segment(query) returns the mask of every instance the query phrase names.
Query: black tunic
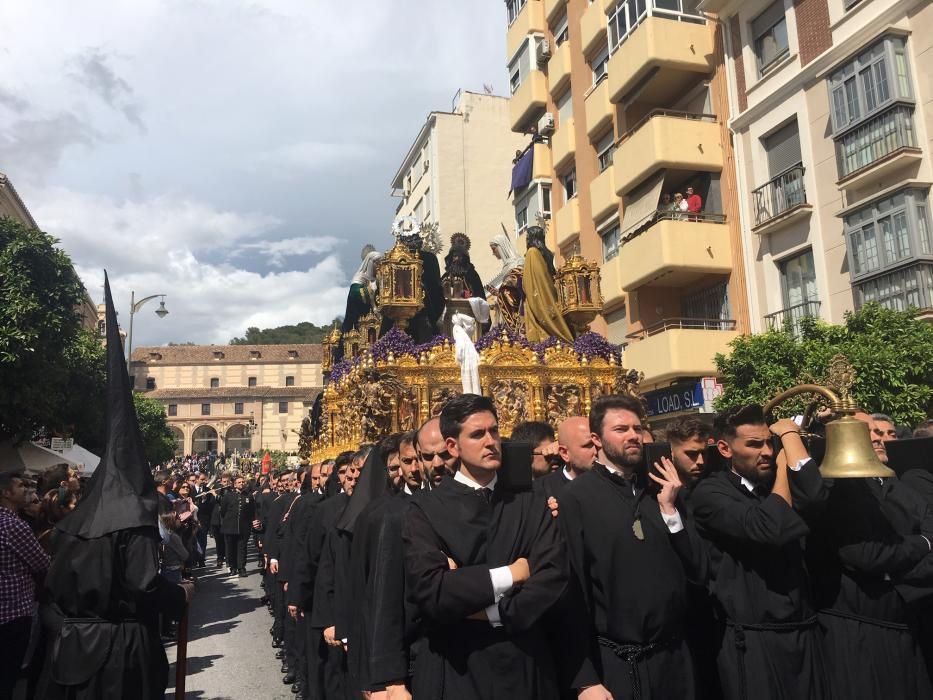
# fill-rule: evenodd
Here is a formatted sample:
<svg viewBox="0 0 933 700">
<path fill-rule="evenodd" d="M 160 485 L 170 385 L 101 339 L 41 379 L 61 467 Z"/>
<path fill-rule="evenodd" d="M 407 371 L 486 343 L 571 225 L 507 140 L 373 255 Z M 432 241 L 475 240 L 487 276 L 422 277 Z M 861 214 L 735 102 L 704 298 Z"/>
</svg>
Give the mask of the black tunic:
<svg viewBox="0 0 933 700">
<path fill-rule="evenodd" d="M 918 614 L 908 601 L 933 594 L 933 576 L 925 575 L 933 561 L 929 543 L 923 534 L 933 538 L 933 514 L 920 496 L 895 479 L 839 479 L 832 486 L 827 509 L 808 542 L 808 560 L 813 574 L 827 666 L 835 696 L 855 700 L 889 697 L 907 700 L 933 697 L 933 692 L 917 636 Z"/>
<path fill-rule="evenodd" d="M 701 569 L 701 545 L 684 512 L 680 514 L 686 528 L 673 536 L 662 518 L 657 501 L 646 492 L 640 480 L 632 484 L 598 464 L 569 483 L 561 497 L 559 521 L 570 551 L 574 572 L 583 591 L 589 615 L 599 641 L 593 653 L 601 662 L 602 682 L 616 699 L 637 697 L 646 698 L 694 698 L 694 682 L 691 658 L 684 637 L 686 606 L 687 572 L 675 544 L 679 544 L 692 569 Z M 639 656 L 630 662 L 615 651 L 613 645 L 628 647 Z M 635 536 L 636 507 L 644 539 Z"/>
<path fill-rule="evenodd" d="M 538 493 L 543 494 L 545 498 L 554 497 L 559 501 L 567 486 L 574 480 L 568 479 L 565 475 L 562 467 L 534 480 L 533 483 L 533 489 Z"/>
<path fill-rule="evenodd" d="M 829 697 L 823 658 L 810 592 L 810 583 L 804 561 L 803 540 L 810 530 L 803 516 L 817 510 L 825 500 L 825 489 L 816 464 L 809 460 L 799 471 L 788 470 L 794 505 L 793 509 L 778 495 L 753 493 L 741 484 L 739 476 L 731 471 L 719 472 L 701 481 L 693 490 L 692 503 L 698 530 L 707 541 L 710 560 L 710 588 L 727 625 L 717 659 L 725 699 L 779 698 L 788 700 Z"/>
<path fill-rule="evenodd" d="M 405 548 L 406 589 L 424 622 L 425 637 L 416 657 L 412 690 L 414 698 L 496 700 L 546 700 L 559 697 L 555 657 L 549 644 L 545 616 L 567 590 L 568 574 L 565 552 L 555 523 L 542 498 L 530 492 L 511 493 L 498 484 L 489 503 L 471 488 L 446 476 L 437 488 L 411 500 L 402 529 Z M 523 556 L 528 559 L 532 576 L 520 586 L 512 587 L 497 603 L 503 627 L 494 628 L 488 621 L 466 619 L 495 603 L 490 569 L 509 565 Z M 568 649 L 572 647 L 573 628 L 568 626 Z M 456 570 L 449 569 L 448 556 L 458 565 Z"/>
<path fill-rule="evenodd" d="M 48 653 L 36 697 L 46 700 L 90 700 L 100 698 L 138 698 L 142 700 L 162 700 L 168 680 L 168 663 L 159 635 L 159 613 L 179 618 L 185 606 L 184 590 L 158 576 L 158 533 L 154 527 L 139 527 L 88 540 L 58 532 L 54 535 L 52 564 L 45 585 L 54 597 L 42 612 L 43 622 L 49 629 Z"/>
<path fill-rule="evenodd" d="M 232 489 L 224 494 L 220 501 L 219 507 L 221 522 L 221 532 L 225 535 L 233 535 L 248 536 L 251 531 L 255 513 L 253 498 L 248 492 L 241 492 Z"/>
<path fill-rule="evenodd" d="M 416 634 L 415 609 L 406 603 L 402 525 L 410 496 L 402 492 L 396 494 L 387 494 L 371 502 L 356 520 L 350 564 L 351 599 L 355 602 L 350 611 L 349 630 L 348 667 L 355 690 L 382 690 L 390 682 L 407 682 L 409 674 L 410 647 Z"/>
</svg>

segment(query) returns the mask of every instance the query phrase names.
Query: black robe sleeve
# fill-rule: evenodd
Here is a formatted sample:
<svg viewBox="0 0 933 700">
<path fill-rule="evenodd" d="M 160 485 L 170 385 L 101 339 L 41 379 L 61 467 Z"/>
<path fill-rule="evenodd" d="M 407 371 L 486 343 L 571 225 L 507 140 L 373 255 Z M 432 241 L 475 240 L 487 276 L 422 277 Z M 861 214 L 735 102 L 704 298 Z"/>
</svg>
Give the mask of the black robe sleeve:
<svg viewBox="0 0 933 700">
<path fill-rule="evenodd" d="M 119 552 L 118 572 L 122 577 L 121 583 L 125 591 L 135 599 L 137 609 L 150 611 L 154 609 L 174 619 L 181 619 L 186 604 L 184 591 L 182 587 L 172 583 L 158 575 L 158 541 L 150 535 L 134 530 L 128 530 L 117 534 L 117 545 Z"/>
<path fill-rule="evenodd" d="M 326 533 L 325 540 L 315 578 L 311 622 L 312 627 L 325 629 L 336 624 L 334 603 L 335 577 L 335 551 L 334 544 L 337 531 L 332 529 Z"/>
<path fill-rule="evenodd" d="M 709 531 L 743 541 L 748 541 L 767 546 L 781 547 L 808 535 L 809 529 L 806 523 L 796 511 L 779 496 L 772 494 L 760 501 L 751 498 L 738 500 L 725 490 L 732 488 L 723 480 L 707 479 L 695 488 L 693 499 L 696 521 Z"/>
<path fill-rule="evenodd" d="M 424 513 L 415 503 L 408 510 L 403 528 L 403 540 L 405 548 L 406 585 L 413 601 L 426 617 L 441 623 L 450 623 L 464 620 L 472 614 L 483 610 L 494 603 L 494 592 L 489 568 L 482 565 L 467 566 L 453 570 L 449 568 L 447 555 L 443 549 L 443 545 Z"/>
</svg>

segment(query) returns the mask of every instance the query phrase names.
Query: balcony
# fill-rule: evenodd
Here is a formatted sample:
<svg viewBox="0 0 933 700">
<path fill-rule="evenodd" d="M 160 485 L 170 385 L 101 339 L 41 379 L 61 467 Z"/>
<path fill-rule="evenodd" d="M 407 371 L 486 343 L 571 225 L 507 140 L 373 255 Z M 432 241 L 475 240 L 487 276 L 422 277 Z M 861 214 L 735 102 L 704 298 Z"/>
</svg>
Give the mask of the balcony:
<svg viewBox="0 0 933 700">
<path fill-rule="evenodd" d="M 766 315 L 765 319 L 768 330 L 784 330 L 796 338 L 800 337 L 801 331 L 801 320 L 805 318 L 820 319 L 820 302 L 816 300 L 809 300 Z"/>
<path fill-rule="evenodd" d="M 541 71 L 535 70 L 530 72 L 512 96 L 509 102 L 510 118 L 510 123 L 512 131 L 521 133 L 526 131 L 531 124 L 542 114 L 547 103 L 547 78 Z"/>
<path fill-rule="evenodd" d="M 546 143 L 535 143 L 533 146 L 534 151 L 533 155 L 532 180 L 548 179 L 552 178 L 551 150 Z"/>
<path fill-rule="evenodd" d="M 630 340 L 625 350 L 625 365 L 627 369 L 634 369 L 644 373 L 643 387 L 647 388 L 680 377 L 694 377 L 713 376 L 717 374 L 714 358 L 717 353 L 729 353 L 729 343 L 740 335 L 735 329 L 735 320 L 678 318 L 669 319 L 627 336 Z"/>
<path fill-rule="evenodd" d="M 752 230 L 757 233 L 766 233 L 775 231 L 810 215 L 812 207 L 807 201 L 804 183 L 804 168 L 801 162 L 773 178 L 752 192 L 755 223 Z"/>
<path fill-rule="evenodd" d="M 573 118 L 568 118 L 565 123 L 560 124 L 553 136 L 551 146 L 554 169 L 559 171 L 572 161 L 575 154 L 576 147 L 575 138 L 575 122 Z"/>
<path fill-rule="evenodd" d="M 587 133 L 589 139 L 592 143 L 604 132 L 607 126 L 611 126 L 614 112 L 614 107 L 609 99 L 609 81 L 604 78 L 585 96 L 585 106 Z"/>
<path fill-rule="evenodd" d="M 521 44 L 529 34 L 536 33 L 545 34 L 547 27 L 545 17 L 544 2 L 540 0 L 527 0 L 526 4 L 509 27 L 507 34 L 507 45 L 506 62 L 512 61 L 519 49 Z"/>
<path fill-rule="evenodd" d="M 567 7 L 568 0 L 544 0 L 544 10 L 547 21 L 552 24 L 557 18 L 559 12 Z"/>
<path fill-rule="evenodd" d="M 585 56 L 589 57 L 596 53 L 599 47 L 605 45 L 606 40 L 607 18 L 602 2 L 592 2 L 584 11 L 580 20 L 583 52 Z"/>
<path fill-rule="evenodd" d="M 670 10 L 657 6 L 662 3 L 631 0 L 619 4 L 609 20 L 610 47 L 613 53 L 609 63 L 610 87 L 610 98 L 614 103 L 633 98 L 648 104 L 667 104 L 684 94 L 701 78 L 713 72 L 713 43 L 712 34 L 703 17 L 694 9 L 695 3 L 675 0 L 664 3 L 679 8 Z M 640 11 L 640 15 L 632 19 L 633 14 Z"/>
<path fill-rule="evenodd" d="M 606 169 L 590 182 L 590 196 L 593 221 L 600 221 L 613 212 L 618 210 L 620 200 L 615 191 L 614 165 L 610 165 Z"/>
<path fill-rule="evenodd" d="M 913 123 L 914 106 L 898 103 L 865 122 L 835 137 L 840 180 L 838 184 L 847 188 L 857 188 L 869 181 L 874 182 L 911 163 L 919 162 L 922 158 L 922 152 L 918 145 Z"/>
<path fill-rule="evenodd" d="M 707 275 L 729 275 L 733 266 L 729 229 L 721 215 L 699 214 L 697 221 L 672 218 L 681 215 L 665 211 L 658 213 L 662 218 L 638 235 L 625 242 L 620 249 L 621 271 L 620 283 L 623 290 L 629 292 L 644 287 L 680 287 L 692 284 Z"/>
<path fill-rule="evenodd" d="M 723 167 L 723 158 L 720 127 L 715 116 L 662 110 L 655 110 L 650 113 L 631 130 L 621 137 L 614 155 L 614 162 L 616 166 L 616 192 L 621 196 L 638 186 L 650 175 L 661 169 L 695 172 L 720 172 Z"/>
<path fill-rule="evenodd" d="M 619 255 L 603 263 L 600 268 L 601 278 L 601 288 L 604 304 L 604 312 L 609 311 L 620 306 L 627 296 L 621 286 L 620 280 L 621 274 L 621 267 Z"/>
<path fill-rule="evenodd" d="M 566 40 L 556 51 L 549 60 L 547 66 L 547 70 L 550 94 L 555 98 L 560 95 L 569 84 L 571 73 L 571 65 L 570 42 Z"/>
<path fill-rule="evenodd" d="M 555 238 L 558 248 L 563 247 L 568 242 L 574 238 L 579 236 L 581 228 L 580 223 L 580 216 L 579 199 L 575 197 L 564 204 L 561 208 L 554 216 L 554 222 Z"/>
</svg>

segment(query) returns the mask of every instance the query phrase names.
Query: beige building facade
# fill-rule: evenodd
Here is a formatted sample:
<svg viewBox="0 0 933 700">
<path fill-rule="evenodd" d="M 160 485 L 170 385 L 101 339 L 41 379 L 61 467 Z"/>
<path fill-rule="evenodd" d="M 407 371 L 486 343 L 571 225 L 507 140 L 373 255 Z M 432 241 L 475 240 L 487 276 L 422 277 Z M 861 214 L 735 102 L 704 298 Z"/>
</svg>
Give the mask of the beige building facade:
<svg viewBox="0 0 933 700">
<path fill-rule="evenodd" d="M 700 395 L 699 386 L 715 387 L 715 353 L 728 351 L 728 343 L 749 328 L 741 224 L 736 193 L 727 83 L 722 61 L 723 29 L 687 0 L 507 0 L 507 62 L 512 93 L 510 111 L 512 130 L 523 134 L 533 162 L 531 183 L 513 196 L 517 229 L 525 218 L 525 203 L 530 200 L 541 204 L 526 215 L 532 221 L 539 212 L 549 218 L 549 244 L 563 262 L 576 252 L 601 266 L 604 313 L 591 327 L 625 346 L 624 366 L 645 372 L 642 388 L 651 400 L 654 392 Z M 686 200 L 688 186 L 703 200 L 692 214 L 672 209 L 666 199 L 680 192 Z M 699 409 L 692 397 L 683 409 Z"/>
<path fill-rule="evenodd" d="M 508 159 L 502 159 L 502 153 L 512 153 L 522 147 L 524 139 L 509 129 L 509 99 L 498 96 L 460 90 L 450 112 L 431 111 L 391 182 L 392 195 L 399 198 L 396 216 L 412 216 L 427 223 L 437 223 L 447 251 L 451 234 L 463 231 L 471 240 L 471 259 L 483 281 L 490 279 L 501 269 L 488 246 L 491 238 L 510 225 L 514 214 L 508 197 L 511 169 Z"/>
<path fill-rule="evenodd" d="M 726 72 L 729 77 L 738 187 L 743 217 L 752 329 L 758 331 L 786 324 L 794 330 L 802 317 L 813 316 L 835 323 L 843 322 L 845 313 L 872 299 L 897 310 L 913 306 L 933 312 L 933 233 L 928 195 L 933 177 L 930 149 L 933 105 L 933 6 L 929 2 L 894 0 L 765 0 L 721 2 L 705 0 L 701 7 L 717 14 L 727 39 Z"/>
<path fill-rule="evenodd" d="M 296 451 L 298 447 L 298 431 L 323 386 L 320 345 L 297 344 L 293 345 L 209 345 L 142 347 L 134 349 L 130 371 L 135 390 L 161 402 L 165 406 L 168 422 L 175 436 L 178 454 L 253 452 L 268 450 Z"/>
</svg>

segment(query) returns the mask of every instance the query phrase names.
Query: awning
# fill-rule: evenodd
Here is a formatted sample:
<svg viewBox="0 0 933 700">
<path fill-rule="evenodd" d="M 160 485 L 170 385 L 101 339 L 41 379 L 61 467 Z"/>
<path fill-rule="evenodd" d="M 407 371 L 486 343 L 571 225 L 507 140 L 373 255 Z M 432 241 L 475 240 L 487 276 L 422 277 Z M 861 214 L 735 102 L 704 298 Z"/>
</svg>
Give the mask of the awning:
<svg viewBox="0 0 933 700">
<path fill-rule="evenodd" d="M 38 474 L 50 467 L 65 464 L 77 470 L 80 465 L 76 462 L 60 453 L 27 441 L 14 445 L 11 439 L 0 443 L 0 471 L 16 473 L 24 471 L 33 474 Z"/>
<path fill-rule="evenodd" d="M 61 451 L 61 455 L 65 457 L 70 461 L 77 464 L 76 470 L 81 478 L 92 476 L 100 462 L 100 457 L 77 444 L 73 444 L 72 446 Z"/>
<path fill-rule="evenodd" d="M 534 147 L 531 144 L 513 167 L 511 182 L 511 188 L 509 193 L 520 190 L 528 185 L 532 181 Z"/>
<path fill-rule="evenodd" d="M 620 230 L 622 236 L 651 220 L 657 212 L 665 178 L 666 170 L 660 170 L 654 175 L 641 187 L 633 191 L 631 195 L 625 197 L 624 201 L 623 218 Z"/>
</svg>

